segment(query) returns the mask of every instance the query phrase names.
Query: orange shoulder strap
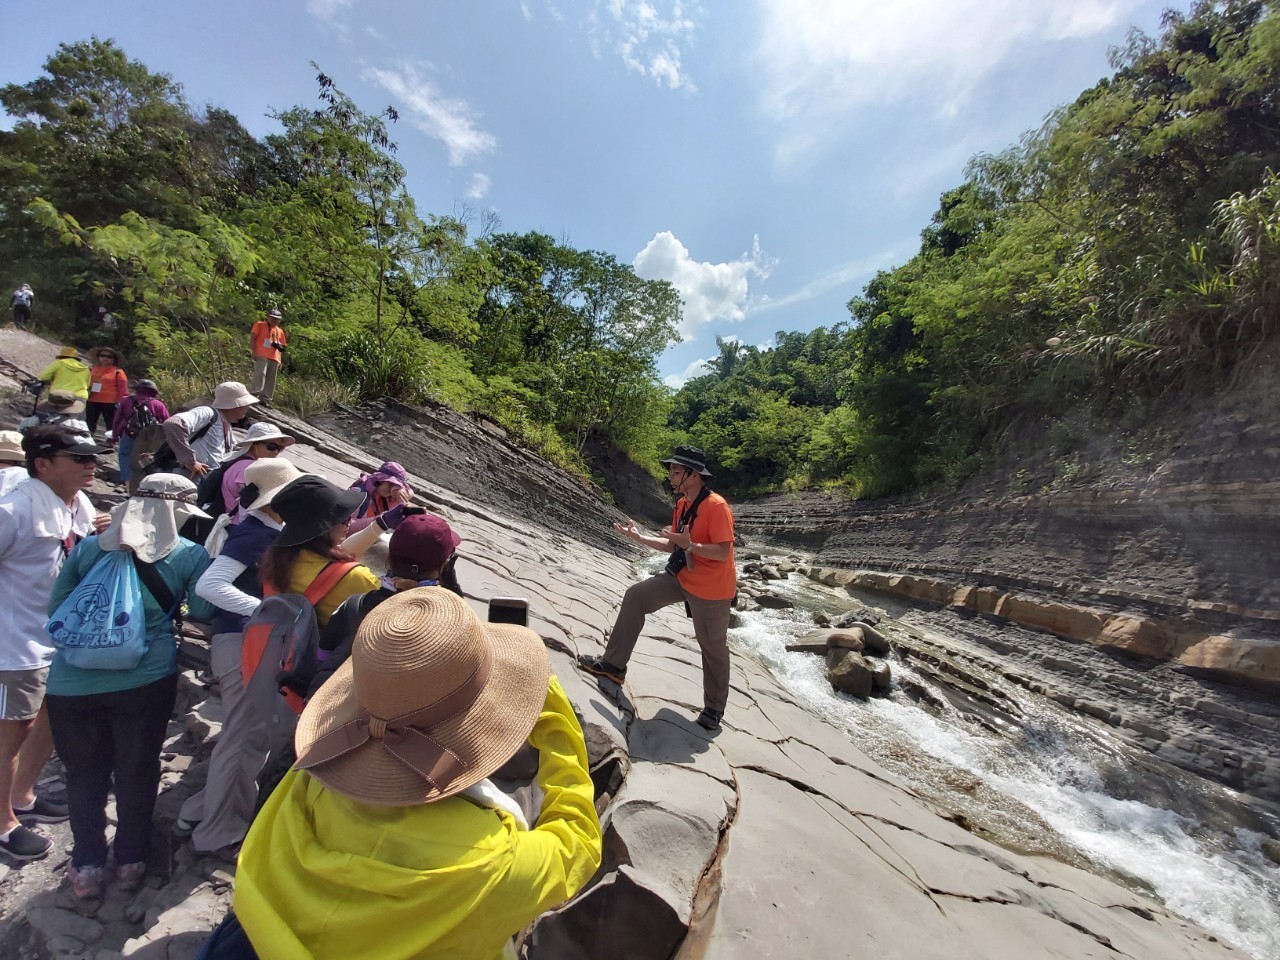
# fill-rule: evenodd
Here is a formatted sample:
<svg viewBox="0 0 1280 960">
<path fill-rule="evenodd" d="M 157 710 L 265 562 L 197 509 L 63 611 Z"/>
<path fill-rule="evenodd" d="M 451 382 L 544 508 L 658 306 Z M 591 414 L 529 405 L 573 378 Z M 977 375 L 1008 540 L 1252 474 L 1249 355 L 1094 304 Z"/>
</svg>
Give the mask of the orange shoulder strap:
<svg viewBox="0 0 1280 960">
<path fill-rule="evenodd" d="M 314 607 L 359 563 L 351 561 L 346 562 L 333 562 L 327 565 L 316 577 L 303 593 L 306 598 Z"/>
</svg>

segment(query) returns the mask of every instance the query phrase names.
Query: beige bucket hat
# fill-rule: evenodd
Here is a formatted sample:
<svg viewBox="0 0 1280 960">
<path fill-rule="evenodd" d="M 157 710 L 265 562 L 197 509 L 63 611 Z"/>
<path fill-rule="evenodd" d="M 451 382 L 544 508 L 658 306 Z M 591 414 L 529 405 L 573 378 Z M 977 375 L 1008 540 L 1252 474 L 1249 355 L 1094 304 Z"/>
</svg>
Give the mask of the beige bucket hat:
<svg viewBox="0 0 1280 960">
<path fill-rule="evenodd" d="M 0 461 L 14 463 L 24 463 L 26 458 L 22 448 L 22 434 L 16 431 L 6 430 L 0 432 Z"/>
<path fill-rule="evenodd" d="M 255 460 L 244 472 L 244 486 L 241 490 L 242 506 L 248 489 L 253 488 L 254 499 L 244 507 L 245 511 L 259 509 L 270 505 L 275 494 L 304 474 L 295 464 L 283 457 Z"/>
<path fill-rule="evenodd" d="M 463 599 L 446 589 L 432 586 L 399 592 L 379 605 L 361 622 L 350 657 L 312 698 L 299 720 L 295 738 L 299 766 L 329 788 L 355 800 L 374 805 L 409 806 L 433 802 L 456 794 L 492 775 L 527 740 L 545 701 L 551 663 L 539 635 L 524 627 L 482 622 Z"/>
<path fill-rule="evenodd" d="M 258 403 L 259 399 L 250 393 L 243 383 L 232 381 L 218 384 L 215 388 L 213 401 L 211 405 L 216 409 L 227 410 L 252 405 Z"/>
</svg>

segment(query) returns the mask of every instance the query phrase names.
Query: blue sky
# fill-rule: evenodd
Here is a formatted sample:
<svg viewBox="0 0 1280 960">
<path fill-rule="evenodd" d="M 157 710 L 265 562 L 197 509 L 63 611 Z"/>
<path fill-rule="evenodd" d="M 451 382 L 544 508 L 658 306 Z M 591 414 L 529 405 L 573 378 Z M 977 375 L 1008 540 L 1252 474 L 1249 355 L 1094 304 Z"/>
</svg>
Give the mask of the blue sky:
<svg viewBox="0 0 1280 960">
<path fill-rule="evenodd" d="M 685 300 L 684 342 L 662 357 L 661 373 L 676 384 L 714 351 L 717 334 L 767 346 L 778 330 L 804 330 L 848 319 L 846 303 L 876 271 L 910 258 L 942 192 L 958 184 L 973 153 L 1001 150 L 1106 74 L 1108 46 L 1123 42 L 1130 25 L 1156 34 L 1164 0 L 745 0 L 338 0 L 94 3 L 60 0 L 54 16 L 45 4 L 9 5 L 0 83 L 30 81 L 60 42 L 111 36 L 133 57 L 181 82 L 191 103 L 227 107 L 257 136 L 274 130 L 269 111 L 316 103 L 313 60 L 367 111 L 393 105 L 402 117 L 394 132 L 421 211 L 495 210 L 505 231 L 538 230 L 634 264 L 641 276 L 672 280 Z"/>
</svg>

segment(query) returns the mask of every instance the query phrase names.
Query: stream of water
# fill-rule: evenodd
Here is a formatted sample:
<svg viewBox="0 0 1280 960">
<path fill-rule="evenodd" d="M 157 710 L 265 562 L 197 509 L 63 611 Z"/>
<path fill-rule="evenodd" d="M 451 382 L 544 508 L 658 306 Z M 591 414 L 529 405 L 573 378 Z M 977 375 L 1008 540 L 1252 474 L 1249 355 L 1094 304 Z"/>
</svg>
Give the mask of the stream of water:
<svg viewBox="0 0 1280 960">
<path fill-rule="evenodd" d="M 1197 923 L 1258 960 L 1280 959 L 1280 869 L 1261 850 L 1262 835 L 1239 825 L 1226 825 L 1221 812 L 1239 806 L 1229 789 L 1169 768 L 1174 810 L 1136 800 L 1115 788 L 1115 770 L 1150 770 L 1150 759 L 1111 735 L 1107 729 L 992 675 L 984 678 L 1016 700 L 1023 713 L 1015 730 L 1000 732 L 967 721 L 947 705 L 926 709 L 901 691 L 899 679 L 912 673 L 909 664 L 894 656 L 895 685 L 889 696 L 862 702 L 834 692 L 827 681 L 822 657 L 785 651 L 786 643 L 813 628 L 809 610 L 838 615 L 851 605 L 847 596 L 793 574 L 787 581 L 771 583 L 772 592 L 792 600 L 797 610 L 748 612 L 729 636 L 737 649 L 762 661 L 801 704 L 842 728 L 869 755 L 931 801 L 962 814 L 1010 847 L 1052 855 L 1103 874 L 1157 898 L 1174 912 Z"/>
</svg>

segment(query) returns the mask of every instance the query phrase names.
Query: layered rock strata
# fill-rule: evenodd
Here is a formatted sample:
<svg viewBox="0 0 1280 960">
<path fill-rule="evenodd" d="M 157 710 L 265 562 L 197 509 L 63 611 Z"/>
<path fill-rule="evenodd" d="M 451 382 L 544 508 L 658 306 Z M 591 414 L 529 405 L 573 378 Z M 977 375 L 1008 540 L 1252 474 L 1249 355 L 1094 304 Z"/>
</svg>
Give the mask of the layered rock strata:
<svg viewBox="0 0 1280 960">
<path fill-rule="evenodd" d="M 512 498 L 498 510 L 499 493 L 468 486 L 466 496 L 440 489 L 419 474 L 413 484 L 464 536 L 458 574 L 476 608 L 496 593 L 530 598 L 530 625 L 542 635 L 585 729 L 605 832 L 605 863 L 582 895 L 536 923 L 521 948 L 529 958 L 730 958 L 895 956 L 917 958 L 1083 958 L 1096 956 L 1226 958 L 1239 954 L 1134 891 L 1053 860 L 1017 855 L 976 835 L 896 781 L 835 728 L 799 706 L 759 662 L 736 654 L 726 726 L 713 738 L 692 722 L 703 698 L 699 651 L 681 611 L 670 609 L 651 617 L 622 688 L 578 673 L 572 661 L 576 653 L 599 652 L 622 593 L 634 577 L 630 561 L 601 531 L 583 529 L 599 509 L 575 509 L 577 536 L 569 534 L 561 512 L 550 529 L 543 524 L 545 504 L 566 499 L 564 479 L 531 502 Z M 156 872 L 144 897 L 157 899 L 155 912 L 124 904 L 116 920 L 90 928 L 62 891 L 20 920 L 29 903 L 8 902 L 9 924 L 23 923 L 36 940 L 30 955 L 77 957 L 187 957 L 214 910 L 194 906 L 180 930 L 169 899 L 189 875 L 176 845 L 169 848 L 170 873 Z M 305 439 L 289 452 L 300 465 L 344 483 L 385 457 L 420 464 L 434 456 L 420 431 L 383 430 L 373 458 L 343 440 L 282 416 L 281 424 Z M 203 747 L 160 797 L 162 820 L 199 778 Z M 211 733 L 217 714 L 211 703 L 191 725 Z M 44 923 L 43 907 L 59 911 L 58 924 Z"/>
</svg>

